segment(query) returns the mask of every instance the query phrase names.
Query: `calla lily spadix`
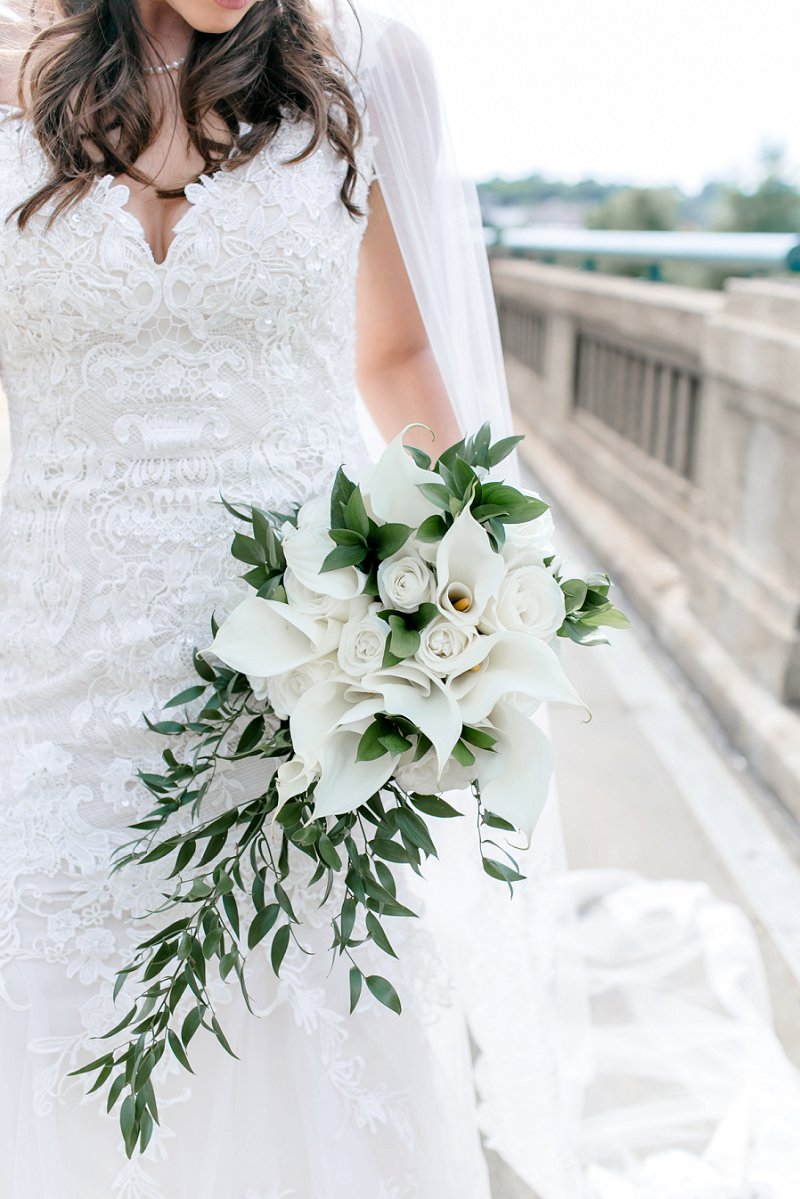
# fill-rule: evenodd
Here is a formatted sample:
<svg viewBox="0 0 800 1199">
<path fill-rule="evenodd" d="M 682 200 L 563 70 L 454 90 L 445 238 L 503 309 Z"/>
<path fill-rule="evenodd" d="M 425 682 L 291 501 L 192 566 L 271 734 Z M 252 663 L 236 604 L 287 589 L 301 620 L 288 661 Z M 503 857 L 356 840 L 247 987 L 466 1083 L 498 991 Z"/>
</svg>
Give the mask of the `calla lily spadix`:
<svg viewBox="0 0 800 1199">
<path fill-rule="evenodd" d="M 469 508 L 465 506 L 439 544 L 436 557 L 437 588 L 436 601 L 441 612 L 456 622 L 477 624 L 483 614 L 489 600 L 496 595 L 506 571 L 504 558 L 494 550 L 485 529 L 473 516 Z"/>
</svg>

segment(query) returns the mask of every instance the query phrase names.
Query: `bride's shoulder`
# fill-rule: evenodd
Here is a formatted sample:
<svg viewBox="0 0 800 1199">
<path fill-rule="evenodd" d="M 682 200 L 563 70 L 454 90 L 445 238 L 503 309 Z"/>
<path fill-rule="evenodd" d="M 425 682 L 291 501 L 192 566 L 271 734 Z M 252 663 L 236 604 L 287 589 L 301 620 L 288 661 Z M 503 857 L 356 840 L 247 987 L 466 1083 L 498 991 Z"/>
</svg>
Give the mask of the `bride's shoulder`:
<svg viewBox="0 0 800 1199">
<path fill-rule="evenodd" d="M 344 60 L 357 76 L 367 92 L 376 87 L 389 88 L 400 93 L 411 90 L 422 95 L 435 90 L 435 73 L 430 51 L 416 30 L 393 12 L 393 5 L 385 0 L 318 0 L 328 11 L 328 17 L 338 50 Z"/>
<path fill-rule="evenodd" d="M 39 27 L 31 24 L 30 11 L 31 7 L 30 3 L 22 4 L 17 0 L 0 0 L 0 104 L 7 107 L 17 107 L 19 100 L 18 90 L 20 69 L 26 53 L 35 37 Z M 41 51 L 35 50 L 32 59 L 31 65 L 35 66 L 38 54 L 50 53 L 54 47 L 54 40 L 48 39 L 46 45 L 42 46 Z"/>
</svg>

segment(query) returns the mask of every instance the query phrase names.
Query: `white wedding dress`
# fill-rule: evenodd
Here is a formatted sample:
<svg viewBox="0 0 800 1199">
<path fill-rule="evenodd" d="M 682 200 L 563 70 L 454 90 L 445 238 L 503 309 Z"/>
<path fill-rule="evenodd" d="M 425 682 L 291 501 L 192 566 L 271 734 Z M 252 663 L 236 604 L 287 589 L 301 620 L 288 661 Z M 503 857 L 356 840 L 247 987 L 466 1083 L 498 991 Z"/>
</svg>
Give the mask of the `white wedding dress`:
<svg viewBox="0 0 800 1199">
<path fill-rule="evenodd" d="M 65 1077 L 110 1045 L 93 1039 L 125 1014 L 124 996 L 112 1005 L 114 975 L 152 924 L 141 915 L 161 903 L 159 863 L 107 876 L 112 847 L 132 836 L 126 825 L 152 806 L 134 771 L 158 766 L 162 744 L 143 723 L 191 677 L 191 647 L 209 644 L 209 611 L 225 612 L 244 592 L 229 552 L 232 522 L 218 495 L 282 508 L 329 485 L 338 466 L 366 461 L 354 388 L 354 283 L 364 222 L 352 220 L 338 198 L 344 166 L 326 144 L 304 163 L 283 166 L 309 139 L 305 122 L 287 119 L 273 142 L 248 164 L 192 184 L 165 261 L 157 264 L 137 220 L 126 211 L 127 189 L 106 176 L 47 233 L 42 212 L 22 234 L 11 221 L 0 228 L 0 348 L 14 453 L 2 501 L 0 607 L 0 1196 L 12 1199 L 487 1199 L 489 1182 L 480 1146 L 466 1027 L 431 931 L 424 921 L 396 921 L 392 931 L 402 963 L 394 975 L 406 1007 L 401 1019 L 368 998 L 351 1018 L 344 961 L 330 973 L 329 930 L 301 885 L 292 891 L 316 957 L 291 951 L 278 983 L 261 946 L 251 959 L 248 978 L 261 1019 L 247 1013 L 237 984 L 214 986 L 220 1021 L 240 1060 L 235 1062 L 202 1029 L 191 1045 L 194 1076 L 165 1054 L 154 1078 L 162 1118 L 143 1157 L 125 1158 L 116 1110 L 107 1115 L 104 1091 L 86 1096 L 91 1076 Z M 4 215 L 46 178 L 47 163 L 28 123 L 9 110 L 0 125 L 0 206 Z M 364 204 L 373 171 L 369 132 L 359 151 L 357 202 Z M 376 950 L 361 955 L 366 971 L 388 973 L 388 959 Z"/>
<path fill-rule="evenodd" d="M 0 224 L 0 367 L 10 409 L 13 452 L 0 517 L 0 1199 L 489 1199 L 489 1183 L 478 1130 L 544 1199 L 793 1199 L 800 1176 L 791 1128 L 800 1091 L 750 990 L 756 956 L 736 918 L 689 884 L 657 884 L 602 873 L 563 876 L 555 797 L 544 812 L 515 898 L 481 874 L 472 826 L 449 821 L 443 860 L 409 899 L 423 918 L 391 923 L 400 964 L 365 946 L 361 965 L 394 978 L 406 1007 L 400 1019 L 368 998 L 351 1017 L 343 961 L 330 971 L 327 921 L 300 882 L 291 893 L 311 956 L 292 950 L 277 981 L 263 945 L 250 957 L 247 979 L 259 1017 L 248 1013 L 236 983 L 212 985 L 220 1021 L 239 1061 L 202 1030 L 191 1043 L 192 1075 L 167 1053 L 154 1072 L 161 1120 L 144 1155 L 126 1159 L 115 1110 L 105 1111 L 105 1090 L 87 1096 L 91 1076 L 66 1077 L 110 1046 L 95 1039 L 126 1013 L 128 989 L 112 1004 L 115 974 L 161 917 L 146 915 L 161 902 L 161 864 L 107 874 L 113 846 L 131 839 L 128 825 L 151 805 L 135 771 L 159 766 L 161 745 L 142 720 L 192 679 L 191 647 L 208 645 L 210 609 L 225 613 L 245 591 L 228 551 L 233 527 L 218 495 L 280 507 L 323 490 L 342 461 L 355 468 L 367 460 L 354 383 L 354 288 L 363 223 L 352 221 L 338 198 L 344 166 L 325 143 L 304 163 L 282 165 L 308 141 L 305 124 L 289 120 L 252 162 L 191 185 L 165 261 L 157 264 L 121 185 L 106 176 L 46 232 L 44 210 L 21 235 L 13 222 Z M 468 343 L 453 315 L 464 298 L 433 268 L 420 296 L 453 392 L 481 397 L 503 373 L 489 327 L 474 321 Z M 0 217 L 35 190 L 48 166 L 28 122 L 9 109 L 0 121 Z M 394 151 L 409 190 L 406 246 L 429 219 L 439 248 L 451 232 L 448 207 L 415 209 L 415 183 L 429 165 L 412 149 Z M 388 123 L 372 129 L 367 115 L 356 200 L 364 203 Z M 254 782 L 241 771 L 216 800 L 243 796 Z M 584 988 L 587 983 L 606 1020 L 589 1029 Z M 488 286 L 484 263 L 476 258 L 473 295 Z M 732 1140 L 747 1145 L 746 1160 L 731 1153 Z M 682 976 L 699 962 L 703 983 Z M 651 1103 L 642 1095 L 642 1079 L 653 1080 Z"/>
</svg>

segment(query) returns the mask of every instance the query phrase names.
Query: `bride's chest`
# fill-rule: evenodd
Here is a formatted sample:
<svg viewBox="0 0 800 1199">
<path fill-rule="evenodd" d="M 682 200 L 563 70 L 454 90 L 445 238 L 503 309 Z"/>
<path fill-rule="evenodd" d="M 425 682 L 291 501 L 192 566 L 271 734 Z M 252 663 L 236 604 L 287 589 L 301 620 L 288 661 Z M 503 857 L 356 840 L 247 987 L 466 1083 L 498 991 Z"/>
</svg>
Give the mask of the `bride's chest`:
<svg viewBox="0 0 800 1199">
<path fill-rule="evenodd" d="M 141 220 L 130 211 L 131 190 L 109 176 L 96 179 L 82 199 L 48 225 L 49 202 L 21 232 L 13 219 L 0 223 L 0 334 L 5 342 L 18 339 L 62 341 L 93 330 L 126 340 L 139 339 L 148 326 L 180 336 L 201 337 L 228 330 L 289 333 L 300 324 L 329 327 L 337 311 L 347 310 L 366 220 L 352 217 L 339 199 L 346 167 L 326 141 L 303 161 L 286 164 L 306 147 L 310 128 L 302 121 L 286 121 L 270 144 L 251 161 L 204 177 L 186 188 L 186 204 L 173 227 L 164 260 L 156 261 Z M 0 126 L 0 219 L 37 189 L 49 172 L 43 154 L 27 123 L 14 119 Z M 368 141 L 362 146 L 355 202 L 365 210 L 371 170 Z"/>
</svg>

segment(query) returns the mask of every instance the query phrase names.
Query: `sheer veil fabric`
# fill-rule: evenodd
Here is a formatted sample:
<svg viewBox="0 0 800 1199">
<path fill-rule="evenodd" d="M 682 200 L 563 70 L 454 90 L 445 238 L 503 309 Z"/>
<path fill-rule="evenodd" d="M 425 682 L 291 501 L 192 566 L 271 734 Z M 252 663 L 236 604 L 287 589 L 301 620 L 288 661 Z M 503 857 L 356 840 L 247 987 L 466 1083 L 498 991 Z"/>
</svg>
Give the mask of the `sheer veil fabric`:
<svg viewBox="0 0 800 1199">
<path fill-rule="evenodd" d="M 740 911 L 719 901 L 701 884 L 677 880 L 658 883 L 606 871 L 569 872 L 565 857 L 554 785 L 529 847 L 518 854 L 526 880 L 513 895 L 482 873 L 471 821 L 449 822 L 440 862 L 432 863 L 417 899 L 435 933 L 473 1040 L 480 1123 L 488 1143 L 542 1199 L 795 1199 L 800 1192 L 800 1082 L 774 1035 L 755 935 Z M 459 178 L 431 58 L 425 47 L 423 0 L 315 0 L 364 90 L 378 178 L 443 380 L 465 431 L 490 419 L 496 436 L 511 431 L 511 419 L 498 329 L 475 189 Z M 25 46 L 33 33 L 29 0 L 0 4 L 12 40 Z M 320 1144 L 320 1173 L 326 1173 L 331 1145 Z M 231 1085 L 226 1094 L 236 1095 L 227 1060 L 219 1069 Z M 360 1198 L 358 1168 L 346 1192 Z M 47 0 L 38 0 L 33 10 L 45 24 Z M 546 731 L 548 714 L 542 708 L 533 719 Z M 262 1102 L 278 1104 L 266 1081 Z M 452 1075 L 461 1069 L 454 1050 Z"/>
<path fill-rule="evenodd" d="M 757 939 L 745 915 L 697 881 L 656 881 L 606 870 L 571 872 L 566 866 L 555 783 L 529 848 L 519 855 L 527 879 L 511 900 L 478 871 L 468 829 L 458 829 L 426 887 L 428 917 L 437 920 L 476 1046 L 482 1128 L 489 1143 L 543 1199 L 790 1199 L 800 1193 L 800 1078 L 775 1036 Z M 363 30 L 362 71 L 377 148 L 377 174 L 439 367 L 462 427 L 470 431 L 489 418 L 497 434 L 509 432 L 512 422 L 476 191 L 459 177 L 431 57 L 424 46 L 426 6 L 416 0 L 355 0 Z M 352 19 L 347 0 L 330 0 L 334 28 Z M 533 718 L 546 730 L 548 713 L 541 710 Z"/>
</svg>

